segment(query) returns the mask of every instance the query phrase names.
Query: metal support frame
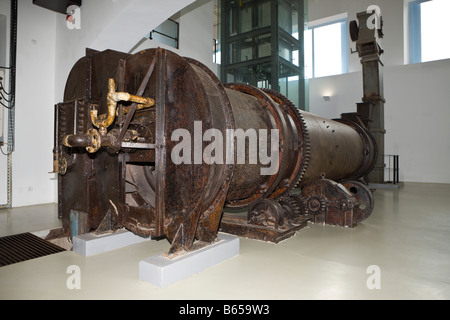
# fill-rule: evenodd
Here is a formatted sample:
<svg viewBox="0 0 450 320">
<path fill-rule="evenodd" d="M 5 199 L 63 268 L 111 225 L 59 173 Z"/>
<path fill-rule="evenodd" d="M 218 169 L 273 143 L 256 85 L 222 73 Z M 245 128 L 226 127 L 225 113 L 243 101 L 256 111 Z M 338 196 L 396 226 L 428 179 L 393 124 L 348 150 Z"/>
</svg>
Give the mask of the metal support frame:
<svg viewBox="0 0 450 320">
<path fill-rule="evenodd" d="M 369 28 L 368 21 L 374 13 L 362 12 L 357 14 L 358 22 L 352 21 L 350 25 L 350 32 L 352 40 L 356 42 L 356 51 L 361 59 L 363 80 L 363 94 L 362 103 L 357 103 L 357 112 L 375 140 L 377 145 L 378 155 L 375 166 L 365 179 L 370 183 L 383 184 L 385 167 L 384 158 L 384 137 L 386 132 L 384 124 L 384 105 L 385 101 L 384 97 L 382 68 L 383 64 L 380 58 L 384 51 L 379 43 L 379 38 L 383 37 L 382 28 L 382 21 L 380 24 L 380 29 L 374 28 Z"/>
<path fill-rule="evenodd" d="M 387 165 L 386 169 L 388 170 L 388 177 L 386 183 L 396 185 L 400 183 L 399 172 L 399 155 L 386 155 L 383 157 L 387 158 Z"/>
<path fill-rule="evenodd" d="M 303 0 L 299 0 L 291 2 L 284 0 L 270 0 L 265 3 L 270 3 L 270 25 L 258 27 L 258 5 L 261 5 L 260 1 L 248 1 L 241 5 L 236 2 L 232 8 L 233 3 L 229 1 L 221 1 L 220 34 L 221 60 L 220 74 L 222 83 L 228 83 L 227 74 L 231 71 L 235 76 L 233 82 L 243 83 L 275 91 L 280 93 L 280 78 L 292 76 L 298 76 L 298 107 L 304 110 L 305 102 L 305 93 L 303 61 L 303 55 L 299 53 L 299 66 L 294 65 L 292 61 L 287 60 L 280 56 L 279 52 L 280 48 L 280 41 L 282 41 L 292 48 L 296 49 L 301 53 L 303 50 L 303 40 L 304 10 L 305 4 Z M 235 51 L 239 52 L 242 44 L 250 39 L 254 40 L 262 36 L 266 36 L 270 37 L 270 45 L 272 54 L 265 56 L 260 56 L 259 51 L 259 46 L 255 43 L 252 50 L 252 56 L 246 60 L 238 59 L 238 61 L 232 61 L 231 43 L 238 47 Z M 281 4 L 285 4 L 298 12 L 299 39 L 296 39 L 279 25 L 279 12 Z M 231 20 L 239 20 L 242 11 L 247 9 L 252 9 L 252 16 L 251 20 L 252 26 L 251 30 L 243 32 L 239 28 L 239 21 L 237 24 L 237 30 L 230 31 L 231 25 Z M 240 76 L 243 71 L 247 76 L 250 69 L 252 74 L 244 79 Z M 260 85 L 263 80 L 265 85 Z M 285 71 L 289 71 L 288 75 Z"/>
</svg>

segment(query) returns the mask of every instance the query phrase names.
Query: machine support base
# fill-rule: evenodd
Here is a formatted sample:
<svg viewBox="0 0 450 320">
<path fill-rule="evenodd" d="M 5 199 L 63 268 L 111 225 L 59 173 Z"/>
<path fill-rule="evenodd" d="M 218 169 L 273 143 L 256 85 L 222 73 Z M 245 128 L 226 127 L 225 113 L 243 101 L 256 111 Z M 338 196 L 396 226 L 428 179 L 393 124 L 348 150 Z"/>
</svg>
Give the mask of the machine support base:
<svg viewBox="0 0 450 320">
<path fill-rule="evenodd" d="M 237 217 L 233 217 L 233 215 L 224 214 L 221 222 L 220 229 L 223 232 L 240 236 L 247 238 L 265 241 L 274 243 L 278 243 L 295 235 L 296 232 L 306 226 L 309 218 L 302 219 L 298 219 L 296 225 L 293 224 L 288 227 L 284 228 L 275 229 L 271 227 L 267 227 L 249 224 L 245 218 Z"/>
<path fill-rule="evenodd" d="M 96 235 L 92 233 L 88 233 L 79 235 L 73 237 L 73 251 L 83 256 L 90 256 L 106 252 L 138 243 L 146 241 L 150 241 L 150 238 L 144 238 L 136 235 L 129 231 L 125 230 L 119 230 L 114 233 L 101 235 Z"/>
<path fill-rule="evenodd" d="M 166 287 L 191 276 L 232 258 L 239 254 L 239 238 L 232 236 L 219 233 L 217 241 L 212 244 L 202 246 L 199 249 L 188 252 L 179 252 L 173 255 L 163 254 L 149 257 L 139 262 L 139 279 L 146 282 L 150 283 L 159 287 Z"/>
</svg>

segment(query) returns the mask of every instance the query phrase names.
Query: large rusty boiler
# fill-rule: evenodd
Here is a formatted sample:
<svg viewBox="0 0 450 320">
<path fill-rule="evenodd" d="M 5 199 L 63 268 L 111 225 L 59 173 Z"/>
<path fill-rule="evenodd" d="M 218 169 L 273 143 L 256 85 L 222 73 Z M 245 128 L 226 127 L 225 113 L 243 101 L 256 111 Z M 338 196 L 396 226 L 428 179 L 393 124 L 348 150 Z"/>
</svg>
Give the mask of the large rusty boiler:
<svg viewBox="0 0 450 320">
<path fill-rule="evenodd" d="M 210 70 L 196 60 L 181 57 L 173 52 L 159 48 L 145 50 L 135 54 L 127 54 L 109 50 L 101 52 L 90 50 L 74 66 L 67 80 L 63 102 L 55 106 L 55 122 L 54 172 L 58 172 L 58 212 L 65 230 L 73 236 L 90 232 L 99 234 L 124 228 L 142 237 L 166 237 L 171 244 L 170 253 L 192 249 L 195 243 L 213 243 L 219 231 L 262 240 L 277 242 L 291 236 L 309 221 L 351 227 L 369 216 L 373 207 L 372 195 L 362 179 L 372 170 L 376 156 L 375 142 L 354 113 L 337 120 L 330 120 L 300 110 L 281 94 L 243 84 L 222 84 Z M 270 163 L 263 157 L 253 157 L 255 152 L 273 157 Z M 271 166 L 273 172 L 265 173 Z M 252 142 L 258 141 L 256 149 Z"/>
</svg>

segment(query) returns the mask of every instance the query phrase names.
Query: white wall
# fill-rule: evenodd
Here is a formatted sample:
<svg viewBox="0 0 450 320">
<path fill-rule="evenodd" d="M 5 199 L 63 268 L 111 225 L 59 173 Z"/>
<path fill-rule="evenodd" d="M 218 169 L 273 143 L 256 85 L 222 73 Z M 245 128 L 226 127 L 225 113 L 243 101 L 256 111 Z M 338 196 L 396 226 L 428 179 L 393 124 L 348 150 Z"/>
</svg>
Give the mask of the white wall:
<svg viewBox="0 0 450 320">
<path fill-rule="evenodd" d="M 385 72 L 385 95 L 387 102 L 386 126 L 389 130 L 386 138 L 387 142 L 386 149 L 388 153 L 399 154 L 403 181 L 431 182 L 450 183 L 450 169 L 449 165 L 450 151 L 450 127 L 448 123 L 450 119 L 450 59 L 432 62 L 387 68 Z"/>
<path fill-rule="evenodd" d="M 163 5 L 159 0 L 84 0 L 81 11 L 81 30 L 68 30 L 64 15 L 56 13 L 32 4 L 32 0 L 19 0 L 18 25 L 16 100 L 16 147 L 13 156 L 12 189 L 14 207 L 53 202 L 57 202 L 57 185 L 54 174 L 48 174 L 52 169 L 53 127 L 53 115 L 54 105 L 62 100 L 66 80 L 71 68 L 78 59 L 84 56 L 86 47 L 103 50 L 110 48 L 128 52 L 140 38 L 175 13 L 195 0 L 166 0 Z M 0 154 L 0 204 L 6 203 L 6 157 Z M 0 2 L 0 13 L 10 17 L 9 1 L 4 0 Z"/>
<path fill-rule="evenodd" d="M 87 0 L 82 2 L 81 11 L 81 29 L 67 29 L 65 15 L 58 15 L 56 22 L 56 63 L 58 67 L 56 71 L 56 98 L 58 102 L 62 100 L 65 83 L 69 73 L 76 61 L 85 55 L 86 47 L 100 51 L 108 49 L 129 52 L 138 41 L 150 31 L 171 16 L 195 0 L 165 0 L 163 4 L 156 0 Z"/>
<path fill-rule="evenodd" d="M 213 63 L 213 34 L 214 12 L 214 0 L 197 0 L 196 2 L 188 6 L 177 14 L 175 18 L 179 24 L 179 48 L 177 49 L 164 45 L 153 40 L 147 39 L 134 49 L 132 54 L 144 49 L 160 47 L 170 50 L 182 56 L 192 58 L 201 62 L 217 74 L 217 65 Z"/>
<path fill-rule="evenodd" d="M 382 59 L 385 66 L 390 66 L 401 65 L 404 61 L 403 57 L 404 53 L 403 32 L 403 16 L 404 0 L 313 0 L 309 0 L 308 5 L 308 20 L 312 21 L 347 12 L 349 21 L 353 20 L 357 20 L 356 14 L 367 10 L 370 5 L 379 5 L 383 17 L 384 25 L 383 27 L 385 35 L 382 41 L 382 47 L 387 49 Z M 358 54 L 350 54 L 349 61 L 349 72 L 352 72 L 361 70 Z M 348 43 L 352 44 L 349 34 Z"/>
<path fill-rule="evenodd" d="M 450 59 L 411 65 L 404 65 L 405 46 L 403 39 L 405 19 L 403 9 L 403 0 L 354 1 L 350 0 L 309 0 L 309 15 L 310 21 L 348 11 L 349 20 L 356 20 L 356 12 L 365 11 L 368 5 L 373 4 L 380 6 L 383 15 L 385 36 L 382 42 L 385 52 L 382 57 L 385 67 L 383 68 L 385 105 L 385 127 L 387 131 L 385 138 L 385 153 L 400 155 L 400 181 L 450 183 L 450 170 L 448 166 L 450 155 L 450 127 L 447 123 L 450 118 L 450 110 L 448 101 L 450 101 Z M 356 53 L 350 59 L 350 73 L 336 76 L 313 79 L 309 80 L 309 106 L 311 112 L 330 118 L 338 118 L 342 112 L 356 112 L 356 103 L 361 101 L 363 93 L 361 67 Z M 323 99 L 323 95 L 331 95 L 331 101 L 326 103 Z"/>
<path fill-rule="evenodd" d="M 8 204 L 7 193 L 7 157 L 0 153 L 0 206 L 4 206 Z M 8 44 L 9 34 L 9 3 L 5 1 L 0 1 L 0 14 L 6 17 L 6 27 L 5 34 L 0 36 L 3 40 L 5 37 Z M 3 116 L 0 126 L 3 131 L 0 134 L 3 138 L 5 143 L 7 142 L 7 110 L 0 106 L 4 111 L 0 115 Z M 2 48 L 0 49 L 4 52 L 1 54 L 4 65 L 7 66 L 9 63 L 9 48 Z M 8 72 L 5 70 L 3 70 L 6 78 L 3 80 L 3 84 L 7 90 L 9 89 L 7 76 Z M 3 151 L 6 152 L 7 146 L 2 146 Z"/>
<path fill-rule="evenodd" d="M 55 183 L 48 172 L 52 170 L 53 122 L 53 109 L 55 90 L 55 24 L 56 14 L 33 5 L 31 0 L 18 1 L 18 18 L 16 88 L 16 115 L 15 138 L 15 151 L 12 158 L 12 186 L 13 204 L 17 206 L 53 202 L 54 198 Z M 2 204 L 6 203 L 6 157 L 1 155 L 0 171 L 1 199 Z M 1 12 L 9 17 L 9 1 L 2 1 Z"/>
</svg>

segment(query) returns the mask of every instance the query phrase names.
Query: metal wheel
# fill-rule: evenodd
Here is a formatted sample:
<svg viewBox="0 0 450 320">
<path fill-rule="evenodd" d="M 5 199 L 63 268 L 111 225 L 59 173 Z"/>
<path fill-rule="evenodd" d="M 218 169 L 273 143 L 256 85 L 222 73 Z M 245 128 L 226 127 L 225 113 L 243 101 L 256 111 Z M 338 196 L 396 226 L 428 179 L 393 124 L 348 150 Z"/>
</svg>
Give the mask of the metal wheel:
<svg viewBox="0 0 450 320">
<path fill-rule="evenodd" d="M 308 214 L 315 215 L 322 213 L 325 209 L 325 202 L 320 196 L 312 195 L 306 199 L 305 204 Z"/>
<path fill-rule="evenodd" d="M 283 208 L 277 201 L 270 199 L 263 199 L 256 202 L 253 206 L 249 208 L 248 213 L 248 223 L 251 224 L 258 225 L 266 227 L 272 227 L 276 229 L 284 223 L 284 213 Z"/>
<path fill-rule="evenodd" d="M 357 199 L 357 204 L 354 209 L 354 217 L 358 223 L 364 220 L 369 217 L 373 210 L 374 204 L 372 193 L 362 182 L 356 181 L 347 181 L 340 183 Z"/>
<path fill-rule="evenodd" d="M 359 32 L 359 27 L 356 20 L 351 20 L 349 26 L 349 30 L 351 38 L 352 41 L 354 42 L 358 40 Z"/>
</svg>

